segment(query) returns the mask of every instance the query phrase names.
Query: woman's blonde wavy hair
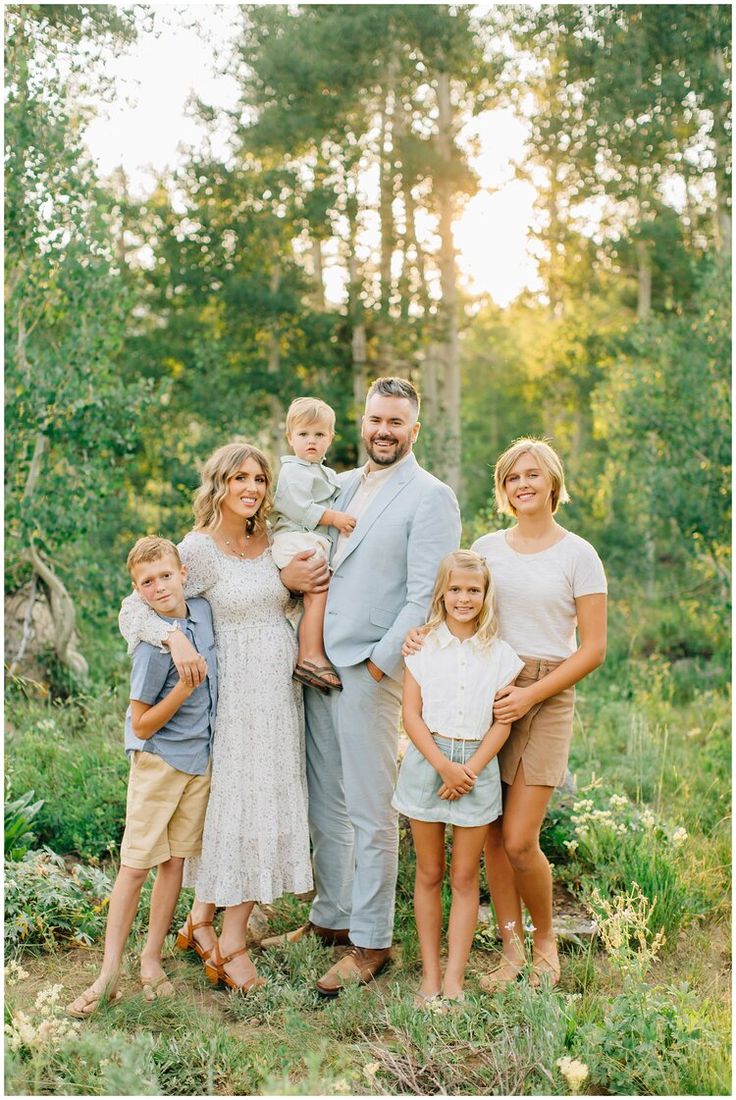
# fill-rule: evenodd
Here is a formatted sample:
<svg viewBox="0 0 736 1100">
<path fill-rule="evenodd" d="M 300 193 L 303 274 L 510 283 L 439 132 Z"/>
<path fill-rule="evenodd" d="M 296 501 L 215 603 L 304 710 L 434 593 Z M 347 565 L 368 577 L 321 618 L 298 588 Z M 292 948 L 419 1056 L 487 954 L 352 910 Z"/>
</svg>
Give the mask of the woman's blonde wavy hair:
<svg viewBox="0 0 736 1100">
<path fill-rule="evenodd" d="M 222 503 L 228 491 L 228 480 L 238 472 L 247 460 L 252 459 L 259 465 L 266 479 L 266 494 L 255 516 L 246 520 L 246 534 L 266 534 L 268 515 L 272 507 L 272 473 L 268 460 L 261 450 L 249 443 L 236 441 L 218 448 L 206 461 L 202 470 L 202 483 L 196 494 L 193 504 L 196 530 L 215 529 L 220 525 L 222 517 Z"/>
<path fill-rule="evenodd" d="M 449 585 L 451 570 L 456 569 L 471 569 L 476 571 L 482 576 L 484 587 L 484 600 L 477 622 L 476 638 L 484 646 L 490 645 L 498 635 L 499 627 L 495 601 L 495 586 L 487 563 L 480 555 L 470 550 L 457 550 L 447 555 L 440 563 L 434 587 L 427 623 L 430 630 L 435 630 L 446 621 L 447 615 L 444 603 L 444 597 Z"/>
</svg>

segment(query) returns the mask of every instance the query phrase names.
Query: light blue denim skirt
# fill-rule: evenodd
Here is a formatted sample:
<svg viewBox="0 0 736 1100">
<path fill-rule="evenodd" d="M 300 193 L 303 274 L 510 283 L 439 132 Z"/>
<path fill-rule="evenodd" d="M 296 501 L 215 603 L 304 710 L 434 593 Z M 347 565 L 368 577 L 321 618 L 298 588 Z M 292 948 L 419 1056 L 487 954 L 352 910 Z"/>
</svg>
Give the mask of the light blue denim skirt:
<svg viewBox="0 0 736 1100">
<path fill-rule="evenodd" d="M 475 827 L 489 824 L 502 814 L 502 790 L 497 759 L 493 758 L 480 773 L 473 790 L 456 800 L 443 800 L 437 795 L 444 781 L 416 747 L 410 743 L 403 759 L 391 806 L 402 814 L 419 821 L 438 822 L 465 827 Z M 466 741 L 435 735 L 436 744 L 447 758 L 459 763 L 465 763 L 477 750 L 479 741 Z"/>
</svg>

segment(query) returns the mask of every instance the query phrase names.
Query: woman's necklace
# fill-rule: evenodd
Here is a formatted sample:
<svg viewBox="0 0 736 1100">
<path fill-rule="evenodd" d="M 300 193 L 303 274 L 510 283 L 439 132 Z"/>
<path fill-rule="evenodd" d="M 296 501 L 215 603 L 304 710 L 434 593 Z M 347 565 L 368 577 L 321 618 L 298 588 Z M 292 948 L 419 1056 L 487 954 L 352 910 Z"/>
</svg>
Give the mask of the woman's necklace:
<svg viewBox="0 0 736 1100">
<path fill-rule="evenodd" d="M 236 540 L 228 539 L 222 536 L 223 543 L 228 549 L 228 553 L 239 556 L 241 558 L 246 558 L 249 548 L 248 544 L 253 536 L 255 524 L 251 518 L 246 521 L 245 536 L 245 546 L 243 550 L 238 549 Z"/>
</svg>

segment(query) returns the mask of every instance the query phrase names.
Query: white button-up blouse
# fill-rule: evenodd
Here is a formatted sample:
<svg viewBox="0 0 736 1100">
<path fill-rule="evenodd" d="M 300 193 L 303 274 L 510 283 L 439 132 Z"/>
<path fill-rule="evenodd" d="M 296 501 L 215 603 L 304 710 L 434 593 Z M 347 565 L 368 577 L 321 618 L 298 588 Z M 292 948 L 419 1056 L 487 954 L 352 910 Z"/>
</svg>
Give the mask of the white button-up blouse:
<svg viewBox="0 0 736 1100">
<path fill-rule="evenodd" d="M 507 643 L 497 638 L 488 646 L 481 645 L 475 636 L 464 641 L 455 637 L 444 623 L 426 637 L 421 650 L 405 659 L 406 666 L 421 688 L 423 720 L 432 733 L 463 740 L 483 740 L 492 723 L 493 700 L 497 691 L 515 679 L 525 664 Z"/>
</svg>

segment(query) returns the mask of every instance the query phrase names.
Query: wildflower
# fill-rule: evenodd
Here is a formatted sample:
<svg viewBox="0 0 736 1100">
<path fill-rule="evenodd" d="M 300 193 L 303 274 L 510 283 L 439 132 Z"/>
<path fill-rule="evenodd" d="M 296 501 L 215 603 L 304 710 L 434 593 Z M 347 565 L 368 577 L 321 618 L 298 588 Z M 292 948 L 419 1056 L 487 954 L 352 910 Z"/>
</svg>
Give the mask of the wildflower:
<svg viewBox="0 0 736 1100">
<path fill-rule="evenodd" d="M 655 815 L 648 809 L 646 809 L 641 813 L 640 818 L 641 823 L 646 829 L 653 828 L 656 823 Z"/>
<path fill-rule="evenodd" d="M 578 1060 L 565 1056 L 558 1059 L 556 1063 L 566 1083 L 573 1094 L 577 1094 L 589 1074 L 589 1070 L 587 1065 Z"/>
<path fill-rule="evenodd" d="M 535 926 L 530 922 L 523 927 L 525 927 L 525 931 L 529 933 L 533 933 L 537 930 Z"/>
<path fill-rule="evenodd" d="M 505 923 L 505 930 L 512 932 L 515 930 L 516 925 L 516 921 L 513 920 Z"/>
<path fill-rule="evenodd" d="M 578 849 L 578 841 L 573 839 L 574 840 L 565 841 L 563 842 L 569 853 L 572 854 Z"/>
<path fill-rule="evenodd" d="M 28 978 L 29 976 L 28 972 L 23 969 L 17 961 L 11 960 L 5 967 L 5 980 L 7 985 L 13 985 Z"/>
<path fill-rule="evenodd" d="M 626 796 L 613 794 L 610 798 L 609 801 L 610 806 L 615 809 L 623 809 L 628 803 L 628 799 Z"/>
<path fill-rule="evenodd" d="M 678 846 L 685 842 L 688 836 L 687 830 L 684 827 L 680 826 L 674 832 L 672 836 L 672 843 Z"/>
<path fill-rule="evenodd" d="M 381 1067 L 379 1062 L 370 1062 L 363 1066 L 363 1074 L 370 1080 L 374 1079 Z"/>
</svg>

